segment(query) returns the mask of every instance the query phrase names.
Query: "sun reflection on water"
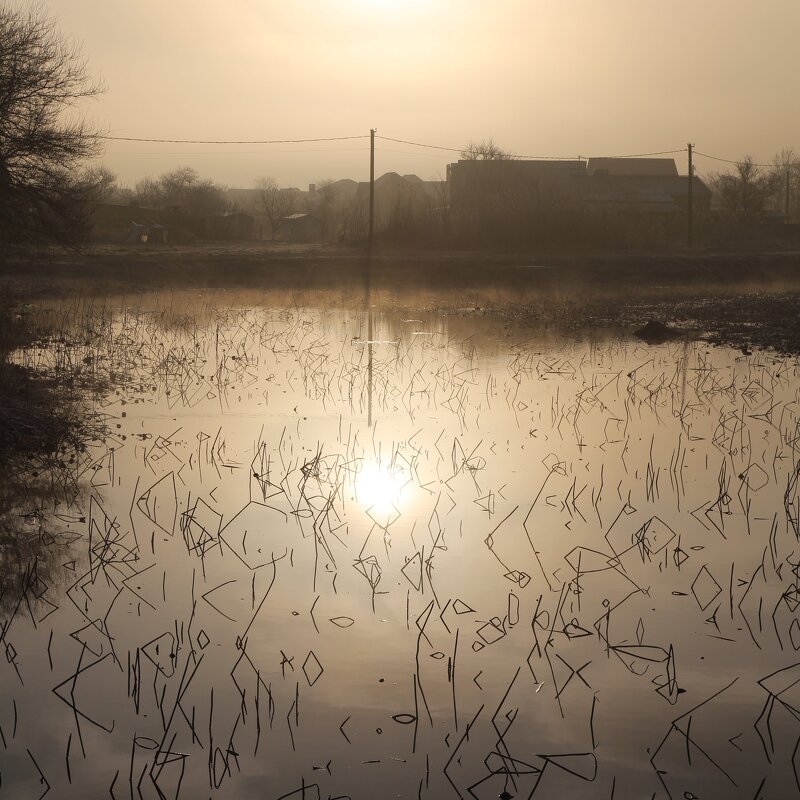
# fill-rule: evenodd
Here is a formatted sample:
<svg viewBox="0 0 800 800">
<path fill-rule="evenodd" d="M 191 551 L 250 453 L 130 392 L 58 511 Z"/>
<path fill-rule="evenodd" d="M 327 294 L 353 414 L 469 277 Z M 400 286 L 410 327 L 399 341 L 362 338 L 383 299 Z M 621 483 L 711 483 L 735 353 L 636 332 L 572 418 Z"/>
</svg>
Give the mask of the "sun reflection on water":
<svg viewBox="0 0 800 800">
<path fill-rule="evenodd" d="M 364 460 L 356 474 L 355 483 L 356 498 L 363 507 L 372 514 L 384 516 L 398 510 L 401 500 L 401 491 L 407 480 L 401 469 L 372 460 Z"/>
</svg>

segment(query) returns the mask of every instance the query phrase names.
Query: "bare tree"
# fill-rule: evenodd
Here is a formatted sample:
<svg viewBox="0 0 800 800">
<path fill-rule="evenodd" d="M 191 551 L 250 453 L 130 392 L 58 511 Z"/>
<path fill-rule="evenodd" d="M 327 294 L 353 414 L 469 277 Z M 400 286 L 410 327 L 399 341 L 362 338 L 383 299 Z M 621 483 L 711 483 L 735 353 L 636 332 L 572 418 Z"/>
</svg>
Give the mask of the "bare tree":
<svg viewBox="0 0 800 800">
<path fill-rule="evenodd" d="M 0 8 L 0 242 L 50 241 L 72 245 L 79 243 L 88 229 L 92 186 L 81 177 L 81 166 L 85 160 L 97 154 L 100 148 L 96 130 L 78 113 L 79 103 L 102 92 L 101 85 L 90 78 L 87 66 L 76 46 L 63 38 L 52 22 L 39 9 L 17 10 L 3 4 Z"/>
<path fill-rule="evenodd" d="M 282 226 L 284 218 L 294 211 L 296 198 L 294 193 L 281 190 L 274 179 L 270 177 L 260 177 L 255 182 L 259 209 L 267 218 L 270 224 L 272 241 L 274 241 Z"/>
<path fill-rule="evenodd" d="M 316 183 L 316 197 L 314 205 L 314 210 L 319 219 L 321 228 L 321 239 L 323 244 L 332 239 L 336 231 L 339 213 L 339 201 L 333 179 L 322 179 Z"/>
<path fill-rule="evenodd" d="M 161 199 L 161 188 L 158 180 L 148 176 L 137 181 L 132 190 L 131 200 L 134 205 L 138 205 L 146 207 L 156 207 L 160 205 Z"/>
<path fill-rule="evenodd" d="M 368 203 L 365 197 L 356 194 L 340 203 L 339 210 L 341 240 L 346 241 L 360 240 L 365 237 L 368 224 Z"/>
<path fill-rule="evenodd" d="M 797 218 L 800 213 L 800 158 L 792 148 L 785 148 L 775 155 L 772 162 L 772 168 L 774 187 L 774 193 L 770 205 L 773 210 L 784 212 L 788 211 L 788 219 Z"/>
<path fill-rule="evenodd" d="M 161 202 L 165 205 L 180 205 L 185 202 L 187 196 L 193 187 L 197 185 L 199 181 L 198 173 L 191 167 L 183 166 L 161 175 L 158 181 L 159 188 L 162 198 Z"/>
<path fill-rule="evenodd" d="M 195 170 L 189 167 L 179 167 L 156 178 L 145 177 L 137 182 L 133 191 L 133 199 L 135 203 L 146 207 L 163 208 L 173 207 L 190 216 L 196 217 L 211 216 L 229 210 L 230 205 L 226 199 L 222 188 L 210 180 L 200 178 Z"/>
<path fill-rule="evenodd" d="M 511 153 L 502 149 L 494 142 L 493 138 L 489 138 L 476 143 L 470 141 L 460 153 L 460 158 L 464 160 L 506 160 L 513 157 Z"/>
<path fill-rule="evenodd" d="M 800 156 L 790 147 L 785 147 L 773 157 L 772 163 L 775 170 L 782 171 L 789 169 L 797 168 L 800 163 Z"/>
<path fill-rule="evenodd" d="M 776 189 L 776 177 L 774 171 L 766 171 L 754 162 L 753 158 L 747 154 L 735 167 L 735 173 L 718 173 L 711 178 L 712 185 L 717 194 L 723 215 L 752 217 L 765 210 Z"/>
<path fill-rule="evenodd" d="M 85 170 L 83 174 L 83 181 L 90 187 L 92 199 L 94 203 L 106 203 L 118 198 L 121 192 L 117 184 L 117 175 L 106 166 L 102 165 L 92 166 Z"/>
</svg>

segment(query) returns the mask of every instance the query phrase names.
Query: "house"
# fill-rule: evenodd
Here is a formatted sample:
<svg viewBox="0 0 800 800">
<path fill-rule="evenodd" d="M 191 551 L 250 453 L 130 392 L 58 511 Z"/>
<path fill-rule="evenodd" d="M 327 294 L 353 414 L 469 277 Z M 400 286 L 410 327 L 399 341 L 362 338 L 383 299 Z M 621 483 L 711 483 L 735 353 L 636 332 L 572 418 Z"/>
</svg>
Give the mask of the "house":
<svg viewBox="0 0 800 800">
<path fill-rule="evenodd" d="M 283 240 L 296 243 L 318 242 L 322 240 L 323 226 L 320 218 L 308 213 L 294 213 L 281 219 L 280 233 Z"/>
<path fill-rule="evenodd" d="M 144 244 L 169 244 L 169 232 L 166 226 L 154 222 L 142 223 L 131 221 L 127 239 L 127 243 Z"/>
<path fill-rule="evenodd" d="M 166 243 L 168 239 L 167 229 L 171 222 L 168 215 L 164 210 L 117 203 L 97 203 L 92 210 L 92 222 L 91 237 L 96 241 L 154 243 L 152 242 Z M 139 235 L 134 235 L 137 230 Z"/>
<path fill-rule="evenodd" d="M 339 203 L 345 203 L 351 201 L 356 195 L 359 185 L 355 180 L 349 179 L 340 179 L 326 183 L 321 186 L 310 184 L 309 189 L 309 194 L 318 194 L 323 192 L 334 198 Z"/>
<path fill-rule="evenodd" d="M 425 217 L 444 204 L 446 185 L 440 181 L 424 181 L 414 174 L 401 175 L 395 172 L 388 172 L 376 179 L 374 185 L 374 223 L 376 231 L 382 231 L 411 219 L 417 219 Z M 359 182 L 355 198 L 357 203 L 364 211 L 363 218 L 367 219 L 366 213 L 369 206 L 370 182 Z"/>
</svg>

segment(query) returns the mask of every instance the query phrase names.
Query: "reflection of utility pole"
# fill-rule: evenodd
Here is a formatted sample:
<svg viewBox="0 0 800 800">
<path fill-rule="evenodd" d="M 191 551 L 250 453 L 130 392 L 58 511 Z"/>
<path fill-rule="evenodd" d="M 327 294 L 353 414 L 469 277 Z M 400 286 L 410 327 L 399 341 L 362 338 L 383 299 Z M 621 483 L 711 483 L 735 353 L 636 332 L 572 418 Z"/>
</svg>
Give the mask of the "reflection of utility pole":
<svg viewBox="0 0 800 800">
<path fill-rule="evenodd" d="M 365 288 L 365 298 L 368 322 L 368 339 L 367 343 L 368 353 L 367 377 L 368 385 L 368 427 L 372 427 L 373 391 L 373 313 L 371 299 L 371 262 L 373 246 L 374 228 L 374 166 L 375 144 L 375 129 L 370 129 L 370 172 L 369 205 L 368 251 L 366 263 Z"/>
<path fill-rule="evenodd" d="M 372 427 L 373 391 L 373 311 L 371 305 L 368 308 L 368 427 Z"/>
<path fill-rule="evenodd" d="M 691 249 L 693 245 L 693 157 L 693 143 L 687 143 L 688 153 L 688 240 L 688 248 Z"/>
</svg>

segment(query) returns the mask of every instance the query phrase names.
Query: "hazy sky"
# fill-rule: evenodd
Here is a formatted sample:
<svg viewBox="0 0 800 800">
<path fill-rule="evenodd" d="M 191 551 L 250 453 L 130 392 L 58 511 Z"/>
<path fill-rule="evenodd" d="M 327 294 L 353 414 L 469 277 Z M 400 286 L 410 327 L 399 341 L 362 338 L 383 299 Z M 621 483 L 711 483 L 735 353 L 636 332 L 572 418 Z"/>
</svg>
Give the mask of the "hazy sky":
<svg viewBox="0 0 800 800">
<path fill-rule="evenodd" d="M 613 155 L 679 149 L 691 140 L 700 152 L 736 159 L 747 153 L 768 161 L 782 147 L 800 147 L 800 58 L 798 54 L 799 0 L 400 0 L 43 0 L 43 10 L 80 43 L 92 69 L 103 78 L 108 91 L 90 107 L 90 115 L 116 136 L 215 139 L 274 139 L 361 135 L 374 126 L 384 136 L 454 147 L 489 136 L 515 153 L 537 156 Z M 368 178 L 368 140 L 298 145 L 175 145 L 110 142 L 103 160 L 125 183 L 181 165 L 194 166 L 202 175 L 232 186 L 249 186 L 257 175 L 272 175 L 283 185 L 301 186 L 324 177 Z M 446 164 L 458 155 L 378 140 L 376 171 L 415 172 L 426 179 L 444 175 Z M 701 175 L 723 166 L 698 157 Z M 679 155 L 679 169 L 686 171 L 685 155 Z"/>
</svg>

